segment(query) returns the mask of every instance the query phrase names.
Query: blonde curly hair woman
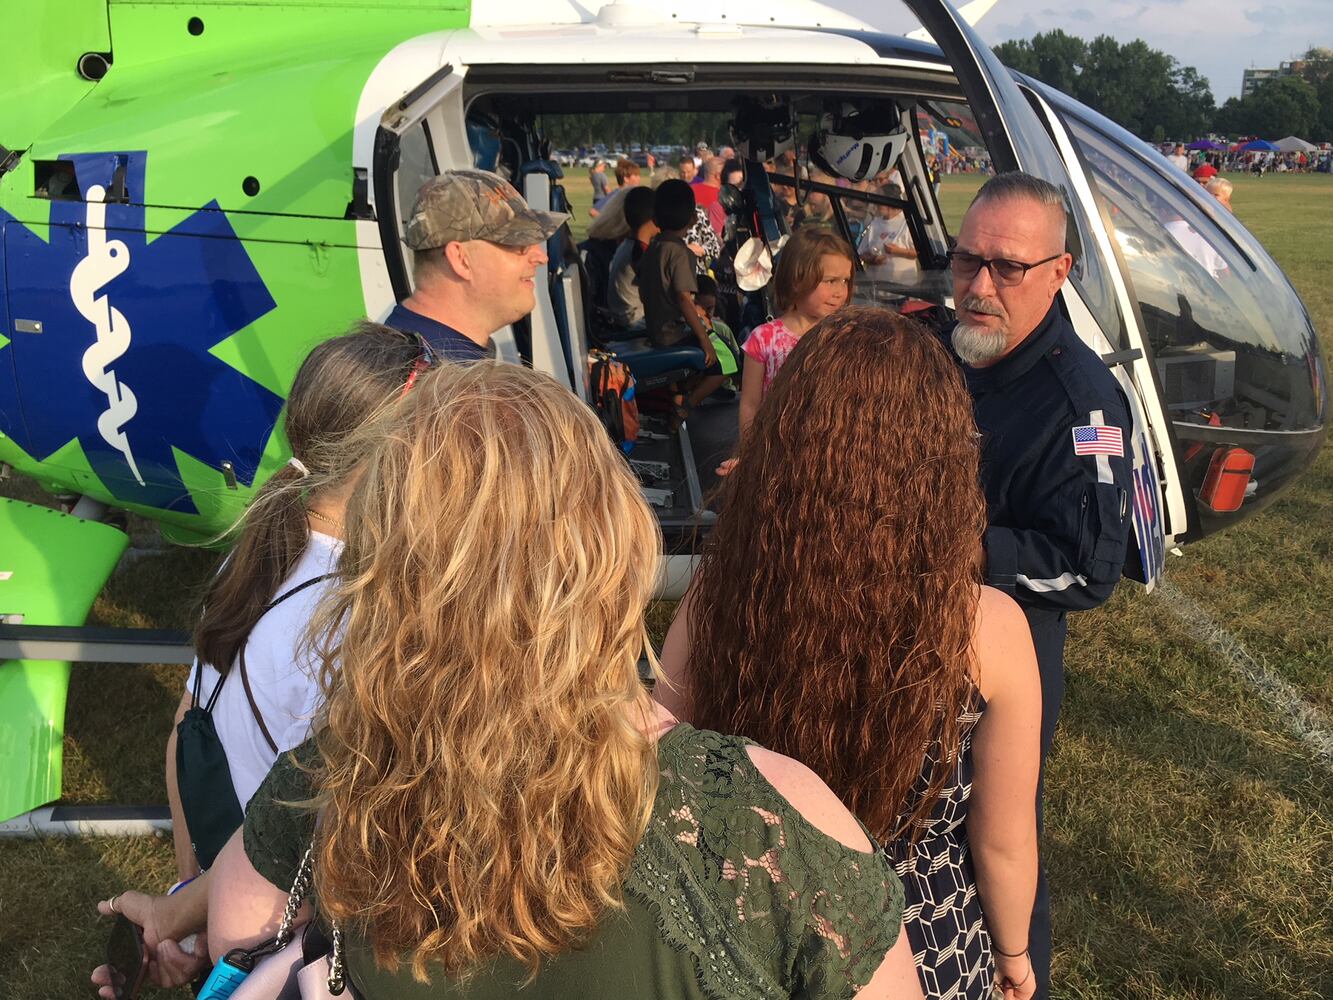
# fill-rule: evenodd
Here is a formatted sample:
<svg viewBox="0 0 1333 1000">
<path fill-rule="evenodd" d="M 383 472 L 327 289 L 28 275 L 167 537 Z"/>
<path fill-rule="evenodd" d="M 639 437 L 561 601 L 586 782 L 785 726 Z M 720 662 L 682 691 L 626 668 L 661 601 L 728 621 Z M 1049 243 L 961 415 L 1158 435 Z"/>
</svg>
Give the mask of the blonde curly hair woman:
<svg viewBox="0 0 1333 1000">
<path fill-rule="evenodd" d="M 342 928 L 349 980 L 364 998 L 557 996 L 600 997 L 921 996 L 901 927 L 902 888 L 865 831 L 806 767 L 733 738 L 695 730 L 654 705 L 639 680 L 637 661 L 647 645 L 643 621 L 661 551 L 657 525 L 632 475 L 590 410 L 550 378 L 516 366 L 485 364 L 427 374 L 348 454 L 360 471 L 348 508 L 340 581 L 315 619 L 316 646 L 324 661 L 327 709 L 313 740 L 277 764 L 249 807 L 244 833 L 223 850 L 209 908 L 209 942 L 215 957 L 272 935 L 301 857 L 314 840 L 316 919 Z"/>
</svg>

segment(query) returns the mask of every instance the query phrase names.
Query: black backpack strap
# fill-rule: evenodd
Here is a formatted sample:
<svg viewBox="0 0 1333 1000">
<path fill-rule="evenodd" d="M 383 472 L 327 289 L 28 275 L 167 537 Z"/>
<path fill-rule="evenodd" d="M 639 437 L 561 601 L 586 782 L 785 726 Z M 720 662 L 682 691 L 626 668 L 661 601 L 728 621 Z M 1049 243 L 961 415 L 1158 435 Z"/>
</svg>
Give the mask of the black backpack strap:
<svg viewBox="0 0 1333 1000">
<path fill-rule="evenodd" d="M 238 653 L 239 668 L 244 691 L 253 715 L 266 742 L 275 755 L 279 753 L 279 749 L 268 729 L 253 694 L 246 667 L 244 645 Z"/>
<path fill-rule="evenodd" d="M 245 656 L 245 643 L 238 652 L 238 663 L 244 690 L 253 715 L 265 740 L 274 754 L 279 753 L 279 749 L 268 729 L 255 699 L 248 677 Z M 293 587 L 280 595 L 264 607 L 260 614 L 261 618 L 279 604 L 312 586 L 332 578 L 336 574 L 323 574 L 307 580 Z M 222 674 L 205 708 L 210 714 L 227 674 Z M 196 690 L 195 701 L 197 706 L 198 694 Z M 196 676 L 196 688 L 200 680 Z"/>
</svg>

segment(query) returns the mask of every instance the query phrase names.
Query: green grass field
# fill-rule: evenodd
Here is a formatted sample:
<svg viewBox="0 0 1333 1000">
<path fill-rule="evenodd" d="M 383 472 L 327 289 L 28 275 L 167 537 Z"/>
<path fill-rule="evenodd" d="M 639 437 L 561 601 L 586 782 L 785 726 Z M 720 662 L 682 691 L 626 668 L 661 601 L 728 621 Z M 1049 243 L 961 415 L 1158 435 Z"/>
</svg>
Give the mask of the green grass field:
<svg viewBox="0 0 1333 1000">
<path fill-rule="evenodd" d="M 1190 633 L 1165 599 L 1126 582 L 1107 606 L 1074 618 L 1068 645 L 1068 695 L 1048 775 L 1046 848 L 1055 907 L 1056 997 L 1227 1000 L 1333 997 L 1333 762 L 1318 759 L 1292 732 L 1291 719 L 1273 710 L 1233 668 Z M 1266 668 L 1291 683 L 1328 722 L 1333 710 L 1333 453 L 1329 448 L 1286 498 L 1255 519 L 1171 557 L 1166 570 L 1178 591 L 1207 609 Z M 87 973 L 98 961 L 106 930 L 92 911 L 95 900 L 127 887 L 165 886 L 173 879 L 170 842 L 150 839 L 0 841 L 0 997 L 18 1000 L 85 995 Z M 179 668 L 98 665 L 77 667 L 67 714 L 65 800 L 73 802 L 163 802 L 163 747 L 184 671 Z M 1326 338 L 1333 336 L 1333 177 L 1276 177 L 1236 180 L 1235 209 L 1290 274 Z M 178 550 L 137 559 L 116 575 L 94 609 L 97 623 L 188 627 L 199 585 L 216 563 L 213 555 Z M 945 212 L 959 219 L 978 179 L 945 178 Z M 586 221 L 587 194 L 581 178 L 570 183 L 578 224 Z M 658 606 L 650 618 L 660 635 L 671 609 Z"/>
</svg>

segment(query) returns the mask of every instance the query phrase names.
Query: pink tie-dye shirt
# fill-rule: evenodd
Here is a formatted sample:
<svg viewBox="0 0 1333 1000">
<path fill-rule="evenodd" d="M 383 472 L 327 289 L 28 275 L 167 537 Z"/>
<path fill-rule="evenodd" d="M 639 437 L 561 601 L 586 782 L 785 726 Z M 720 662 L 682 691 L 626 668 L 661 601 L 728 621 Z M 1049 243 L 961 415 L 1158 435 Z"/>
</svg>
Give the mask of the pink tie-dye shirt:
<svg viewBox="0 0 1333 1000">
<path fill-rule="evenodd" d="M 783 363 L 800 340 L 792 335 L 779 318 L 755 328 L 743 345 L 744 353 L 763 365 L 764 373 L 762 388 L 766 394 Z"/>
</svg>

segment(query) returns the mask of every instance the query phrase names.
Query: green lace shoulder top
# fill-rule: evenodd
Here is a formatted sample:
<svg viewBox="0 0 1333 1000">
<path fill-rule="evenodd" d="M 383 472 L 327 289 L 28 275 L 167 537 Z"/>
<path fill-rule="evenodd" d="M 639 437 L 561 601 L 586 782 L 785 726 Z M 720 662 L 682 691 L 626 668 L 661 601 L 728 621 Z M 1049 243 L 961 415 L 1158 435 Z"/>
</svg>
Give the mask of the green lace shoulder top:
<svg viewBox="0 0 1333 1000">
<path fill-rule="evenodd" d="M 439 973 L 427 985 L 413 981 L 407 963 L 392 973 L 376 967 L 368 941 L 348 927 L 345 934 L 348 975 L 361 998 L 464 998 L 482 1000 L 520 995 L 545 998 L 661 998 L 665 1000 L 757 1000 L 782 997 L 849 998 L 869 981 L 900 933 L 903 889 L 881 849 L 866 854 L 849 848 L 815 828 L 765 780 L 746 752 L 747 741 L 679 724 L 659 740 L 661 779 L 651 818 L 625 879 L 624 908 L 609 911 L 581 948 L 544 960 L 534 980 L 527 982 L 527 968 L 503 955 L 459 980 Z M 313 762 L 314 744 L 310 741 L 281 757 L 246 809 L 243 844 L 254 868 L 275 886 L 288 890 L 314 831 L 314 815 L 285 804 L 311 798 L 311 775 L 292 761 Z"/>
</svg>

